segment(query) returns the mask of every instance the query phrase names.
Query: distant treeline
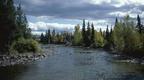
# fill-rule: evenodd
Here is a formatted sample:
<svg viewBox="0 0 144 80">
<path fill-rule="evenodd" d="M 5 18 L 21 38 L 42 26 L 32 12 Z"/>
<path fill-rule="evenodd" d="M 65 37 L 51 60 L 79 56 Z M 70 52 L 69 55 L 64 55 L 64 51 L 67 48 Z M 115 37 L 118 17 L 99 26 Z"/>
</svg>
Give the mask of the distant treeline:
<svg viewBox="0 0 144 80">
<path fill-rule="evenodd" d="M 66 32 L 67 31 L 61 32 L 57 32 L 57 34 L 55 30 L 50 31 L 52 30 L 48 29 L 45 33 L 45 34 L 42 33 L 40 37 L 40 42 L 44 44 L 63 44 L 70 43 L 72 41 L 72 37 L 73 37 L 72 33 Z"/>
<path fill-rule="evenodd" d="M 54 29 L 52 32 L 50 30 L 46 31 L 45 35 L 43 34 L 41 34 L 40 40 L 41 42 L 46 44 L 53 43 L 64 43 L 68 42 L 72 43 L 73 46 L 79 46 L 95 48 L 103 48 L 107 50 L 111 50 L 116 52 L 119 53 L 124 53 L 130 55 L 144 55 L 144 27 L 142 23 L 139 14 L 137 17 L 137 21 L 135 21 L 129 17 L 129 14 L 122 19 L 118 20 L 118 18 L 116 18 L 115 23 L 113 28 L 109 28 L 108 25 L 105 31 L 102 31 L 102 29 L 98 30 L 96 30 L 93 23 L 87 22 L 86 24 L 85 20 L 83 20 L 82 29 L 80 29 L 80 25 L 79 24 L 75 26 L 75 31 L 72 33 L 67 32 L 59 33 L 56 34 Z"/>
</svg>

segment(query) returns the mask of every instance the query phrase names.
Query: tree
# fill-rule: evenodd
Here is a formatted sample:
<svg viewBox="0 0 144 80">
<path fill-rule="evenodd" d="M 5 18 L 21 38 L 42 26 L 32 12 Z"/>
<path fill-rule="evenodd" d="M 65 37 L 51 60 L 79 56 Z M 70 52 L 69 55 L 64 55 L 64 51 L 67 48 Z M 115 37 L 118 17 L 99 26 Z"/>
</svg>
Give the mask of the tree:
<svg viewBox="0 0 144 80">
<path fill-rule="evenodd" d="M 84 46 L 86 42 L 86 35 L 85 24 L 85 20 L 83 20 L 83 24 L 82 27 L 83 25 L 82 30 L 82 34 L 83 42 L 82 42 Z"/>
<path fill-rule="evenodd" d="M 42 33 L 40 37 L 40 42 L 44 44 L 45 42 L 45 37 L 43 33 Z"/>
<path fill-rule="evenodd" d="M 95 45 L 95 31 L 93 23 L 91 25 L 91 32 L 92 30 L 91 35 L 91 43 L 94 47 Z"/>
<path fill-rule="evenodd" d="M 123 52 L 124 51 L 126 53 L 134 53 L 140 48 L 141 44 L 140 39 L 140 35 L 136 30 L 134 24 L 131 20 L 129 16 L 128 18 L 127 15 L 124 20 L 123 27 L 124 27 L 123 31 L 124 41 L 125 43 Z"/>
<path fill-rule="evenodd" d="M 49 28 L 47 37 L 48 39 L 48 44 L 52 43 L 51 42 L 51 32 Z"/>
<path fill-rule="evenodd" d="M 52 36 L 52 43 L 55 43 L 55 39 L 56 35 L 55 29 L 53 29 L 52 34 L 51 38 Z"/>
<path fill-rule="evenodd" d="M 144 30 L 142 23 L 141 25 L 141 20 L 139 15 L 137 15 L 137 28 L 139 32 L 140 33 L 144 32 L 144 31 L 143 28 Z"/>
<path fill-rule="evenodd" d="M 16 19 L 16 15 L 15 12 L 16 14 L 15 8 L 13 4 L 13 0 L 0 0 L 0 11 L 1 9 L 0 16 L 0 27 L 1 25 L 0 30 L 0 35 L 1 39 L 0 40 L 0 52 L 3 53 L 9 52 L 9 48 L 12 43 L 14 39 L 16 28 L 16 23 L 15 25 L 16 22 L 15 17 Z"/>
<path fill-rule="evenodd" d="M 105 38 L 108 42 L 109 40 L 110 34 L 108 25 L 107 25 Z"/>
<path fill-rule="evenodd" d="M 97 32 L 96 30 L 95 35 L 96 33 L 95 38 L 95 42 L 97 43 L 95 43 L 97 48 L 102 48 L 104 45 L 104 38 L 102 34 L 100 33 L 102 32 Z"/>
<path fill-rule="evenodd" d="M 88 21 L 87 26 L 87 30 L 85 35 L 86 37 L 86 44 L 85 42 L 86 45 L 84 46 L 89 47 L 91 44 L 91 34 L 90 23 Z"/>
<path fill-rule="evenodd" d="M 102 36 L 103 34 L 101 27 L 99 32 L 101 33 Z"/>
<path fill-rule="evenodd" d="M 114 49 L 118 52 L 122 52 L 124 48 L 124 44 L 125 46 L 124 42 L 123 31 L 123 26 L 122 28 L 123 24 L 122 22 L 118 22 L 117 17 L 115 23 L 115 24 L 112 36 L 113 36 Z"/>
<path fill-rule="evenodd" d="M 73 45 L 76 45 L 77 46 L 81 44 L 82 40 L 82 36 L 80 30 L 80 28 L 79 23 L 76 27 L 75 25 L 74 37 L 73 41 Z"/>
<path fill-rule="evenodd" d="M 16 30 L 17 28 L 16 33 L 16 39 L 20 38 L 21 37 L 27 38 L 31 38 L 31 30 L 32 29 L 28 28 L 28 22 L 26 17 L 22 10 L 21 5 L 20 3 L 19 6 L 17 7 L 16 16 L 16 20 L 17 26 Z"/>
<path fill-rule="evenodd" d="M 111 44 L 110 41 L 111 35 L 109 31 L 108 24 L 107 27 L 105 37 L 105 44 L 104 48 L 108 50 L 111 48 Z"/>
</svg>

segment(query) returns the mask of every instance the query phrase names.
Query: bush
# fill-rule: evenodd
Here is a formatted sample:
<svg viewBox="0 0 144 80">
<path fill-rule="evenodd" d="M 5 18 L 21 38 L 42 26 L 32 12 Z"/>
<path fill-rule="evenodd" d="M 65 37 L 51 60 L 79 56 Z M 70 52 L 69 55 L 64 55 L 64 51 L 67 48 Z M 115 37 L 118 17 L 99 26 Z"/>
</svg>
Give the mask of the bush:
<svg viewBox="0 0 144 80">
<path fill-rule="evenodd" d="M 10 53 L 20 53 L 33 52 L 34 53 L 39 51 L 40 50 L 39 47 L 38 42 L 32 39 L 27 39 L 22 38 L 18 39 L 18 40 L 13 42 L 10 48 Z"/>
</svg>

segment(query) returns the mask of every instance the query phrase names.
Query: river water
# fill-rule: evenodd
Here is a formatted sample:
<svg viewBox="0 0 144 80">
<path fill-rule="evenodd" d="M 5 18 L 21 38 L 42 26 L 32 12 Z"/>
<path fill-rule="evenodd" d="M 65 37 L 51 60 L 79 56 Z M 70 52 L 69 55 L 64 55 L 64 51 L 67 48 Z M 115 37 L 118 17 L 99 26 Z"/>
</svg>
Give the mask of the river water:
<svg viewBox="0 0 144 80">
<path fill-rule="evenodd" d="M 39 61 L 35 61 L 27 64 L 22 64 L 11 66 L 4 67 L 0 67 L 0 80 L 144 80 L 144 66 L 139 64 L 125 63 L 115 62 L 113 58 L 113 55 L 103 50 L 86 49 L 82 48 L 66 47 L 64 46 L 52 45 L 50 48 L 51 49 L 53 53 L 48 57 Z M 49 47 L 45 47 L 45 49 L 49 49 Z"/>
</svg>

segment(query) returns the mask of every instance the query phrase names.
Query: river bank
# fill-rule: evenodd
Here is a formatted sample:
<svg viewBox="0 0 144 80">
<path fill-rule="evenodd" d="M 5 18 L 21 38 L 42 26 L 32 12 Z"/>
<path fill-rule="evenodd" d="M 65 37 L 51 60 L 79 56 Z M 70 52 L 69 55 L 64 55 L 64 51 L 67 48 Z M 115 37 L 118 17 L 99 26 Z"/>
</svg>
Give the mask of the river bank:
<svg viewBox="0 0 144 80">
<path fill-rule="evenodd" d="M 25 64 L 38 60 L 40 60 L 49 56 L 52 52 L 52 50 L 48 47 L 42 46 L 42 51 L 39 53 L 28 53 L 18 54 L 4 55 L 0 55 L 0 67 L 3 66 L 10 66 L 18 64 Z"/>
<path fill-rule="evenodd" d="M 144 79 L 144 75 L 143 73 L 144 69 L 144 65 L 134 64 L 129 63 L 114 62 L 118 60 L 113 59 L 115 58 L 119 55 L 110 54 L 109 52 L 99 49 L 88 49 L 71 47 L 67 47 L 63 45 L 46 45 L 41 48 L 44 49 L 49 54 L 51 55 L 44 59 L 28 63 L 20 64 L 11 66 L 1 67 L 0 68 L 0 79 L 7 80 L 142 80 Z M 51 52 L 48 51 L 52 51 L 52 55 Z"/>
<path fill-rule="evenodd" d="M 77 48 L 90 49 L 96 49 L 103 50 L 107 52 L 109 53 L 107 54 L 112 54 L 113 60 L 113 62 L 128 63 L 136 64 L 140 64 L 144 65 L 144 56 L 142 55 L 135 55 L 137 54 L 134 55 L 126 54 L 119 52 L 118 52 L 114 50 L 110 50 L 102 48 L 95 48 L 91 47 L 77 46 L 72 46 L 71 44 L 71 47 Z"/>
<path fill-rule="evenodd" d="M 21 55 L 0 55 L 0 66 L 8 66 L 18 64 L 23 64 L 37 60 L 39 60 L 44 58 L 48 55 L 44 54 L 37 54 L 39 55 L 31 54 L 25 54 Z"/>
</svg>

